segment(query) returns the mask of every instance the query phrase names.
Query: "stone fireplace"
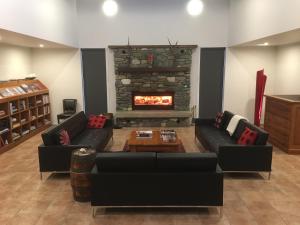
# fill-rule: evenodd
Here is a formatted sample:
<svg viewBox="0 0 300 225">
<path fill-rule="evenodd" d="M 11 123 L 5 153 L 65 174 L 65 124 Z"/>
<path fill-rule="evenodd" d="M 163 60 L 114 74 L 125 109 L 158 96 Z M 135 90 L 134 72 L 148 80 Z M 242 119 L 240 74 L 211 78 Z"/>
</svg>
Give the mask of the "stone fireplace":
<svg viewBox="0 0 300 225">
<path fill-rule="evenodd" d="M 192 52 L 196 45 L 178 45 L 174 46 L 166 45 L 159 45 L 157 46 L 109 46 L 113 51 L 114 55 L 115 73 L 116 101 L 116 109 L 118 117 L 123 125 L 129 126 L 136 125 L 133 121 L 135 116 L 139 110 L 143 111 L 140 114 L 146 116 L 149 109 L 149 114 L 153 115 L 155 110 L 163 110 L 165 113 L 161 115 L 167 115 L 168 111 L 172 109 L 174 116 L 169 117 L 178 123 L 178 119 L 175 112 L 190 112 L 190 74 L 192 59 Z M 152 121 L 150 125 L 153 124 L 153 118 L 144 118 L 146 121 Z M 159 120 L 158 124 L 162 123 Z M 141 117 L 139 114 L 139 121 Z M 144 121 L 142 124 L 145 125 Z"/>
</svg>

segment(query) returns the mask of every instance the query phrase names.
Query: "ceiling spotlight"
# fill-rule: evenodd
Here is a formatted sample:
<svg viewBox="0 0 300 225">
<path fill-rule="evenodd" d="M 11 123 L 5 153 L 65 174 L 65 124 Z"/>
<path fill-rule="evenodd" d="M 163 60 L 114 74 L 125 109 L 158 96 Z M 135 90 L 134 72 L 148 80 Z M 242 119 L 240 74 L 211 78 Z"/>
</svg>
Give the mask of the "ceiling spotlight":
<svg viewBox="0 0 300 225">
<path fill-rule="evenodd" d="M 118 11 L 118 4 L 113 0 L 105 0 L 102 6 L 102 9 L 105 15 L 110 17 L 116 15 Z"/>
<path fill-rule="evenodd" d="M 268 42 L 264 42 L 266 43 L 257 44 L 257 46 L 268 46 L 270 44 Z"/>
<path fill-rule="evenodd" d="M 40 49 L 41 48 L 44 48 L 44 44 L 39 44 Z"/>
<path fill-rule="evenodd" d="M 197 16 L 201 14 L 203 10 L 203 2 L 200 0 L 190 0 L 187 5 L 187 9 L 188 13 L 192 16 Z"/>
</svg>

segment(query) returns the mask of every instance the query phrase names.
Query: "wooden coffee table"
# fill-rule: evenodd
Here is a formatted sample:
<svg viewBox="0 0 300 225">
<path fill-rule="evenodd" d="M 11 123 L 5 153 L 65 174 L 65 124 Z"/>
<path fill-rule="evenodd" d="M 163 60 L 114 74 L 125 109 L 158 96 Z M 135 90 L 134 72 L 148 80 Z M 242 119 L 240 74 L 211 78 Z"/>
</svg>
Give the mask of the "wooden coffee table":
<svg viewBox="0 0 300 225">
<path fill-rule="evenodd" d="M 127 150 L 131 152 L 184 152 L 184 149 L 181 141 L 177 136 L 175 141 L 173 142 L 163 142 L 161 138 L 160 137 L 160 131 L 153 131 L 153 133 L 152 138 L 136 138 L 136 131 L 132 131 L 129 138 L 127 142 L 128 147 Z"/>
</svg>

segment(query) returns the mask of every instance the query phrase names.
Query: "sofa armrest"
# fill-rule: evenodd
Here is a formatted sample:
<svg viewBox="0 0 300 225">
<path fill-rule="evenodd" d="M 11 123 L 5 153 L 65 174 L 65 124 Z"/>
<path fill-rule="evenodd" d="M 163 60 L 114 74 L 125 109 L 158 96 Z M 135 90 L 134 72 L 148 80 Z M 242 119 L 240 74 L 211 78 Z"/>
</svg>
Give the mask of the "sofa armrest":
<svg viewBox="0 0 300 225">
<path fill-rule="evenodd" d="M 106 119 L 105 126 L 104 124 L 105 129 L 107 127 L 113 127 L 113 123 L 114 124 L 112 119 Z"/>
<path fill-rule="evenodd" d="M 206 119 L 196 118 L 195 121 L 195 125 L 213 125 L 213 124 L 215 121 L 215 119 L 211 118 L 210 119 Z"/>
<path fill-rule="evenodd" d="M 46 146 L 42 144 L 38 147 L 38 151 L 39 161 L 40 172 L 61 171 L 69 171 L 70 167 L 71 159 L 72 152 L 76 149 L 81 148 L 87 148 L 90 146 L 76 145 L 65 145 L 67 146 L 60 145 Z"/>
<path fill-rule="evenodd" d="M 219 163 L 223 170 L 228 171 L 271 171 L 273 146 L 268 144 L 266 145 L 242 145 L 235 144 L 229 145 L 219 146 L 218 159 Z"/>
</svg>

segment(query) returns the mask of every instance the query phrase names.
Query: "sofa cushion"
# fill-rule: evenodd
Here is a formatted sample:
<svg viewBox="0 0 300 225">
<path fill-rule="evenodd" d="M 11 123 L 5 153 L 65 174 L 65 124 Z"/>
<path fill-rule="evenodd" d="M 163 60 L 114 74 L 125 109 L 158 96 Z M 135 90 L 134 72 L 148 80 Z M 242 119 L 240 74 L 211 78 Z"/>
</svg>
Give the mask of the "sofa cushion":
<svg viewBox="0 0 300 225">
<path fill-rule="evenodd" d="M 222 112 L 218 112 L 216 116 L 214 125 L 216 128 L 220 128 L 221 126 L 223 115 L 223 113 Z"/>
<path fill-rule="evenodd" d="M 61 130 L 56 134 L 58 139 L 58 144 L 64 145 L 68 145 L 70 144 L 70 140 L 68 132 L 64 129 Z"/>
<path fill-rule="evenodd" d="M 246 145 L 253 145 L 255 142 L 258 134 L 257 132 L 252 130 L 247 127 L 246 127 L 244 131 L 240 137 L 237 142 L 237 144 Z"/>
<path fill-rule="evenodd" d="M 207 125 L 203 125 L 202 127 L 201 125 L 200 132 L 199 130 L 201 137 L 203 137 L 206 141 L 207 145 L 208 143 L 209 150 L 214 152 L 218 153 L 219 146 L 222 145 L 230 144 L 234 144 L 237 142 L 232 138 L 231 138 L 227 132 L 216 128 L 213 126 Z"/>
<path fill-rule="evenodd" d="M 215 171 L 216 169 L 217 161 L 217 157 L 215 153 L 157 153 L 157 170 L 168 171 L 172 171 L 176 172 L 181 171 L 183 172 L 188 171 Z"/>
<path fill-rule="evenodd" d="M 76 136 L 75 138 L 71 140 L 72 145 L 86 145 L 98 150 L 98 149 L 107 138 L 109 134 L 109 128 L 97 129 L 90 129 L 86 128 L 83 132 Z"/>
<path fill-rule="evenodd" d="M 87 121 L 87 119 L 83 111 L 72 116 L 56 126 L 54 126 L 50 128 L 42 134 L 42 138 L 44 143 L 44 145 L 48 146 L 51 145 L 57 145 L 57 134 L 60 130 L 65 129 L 68 133 L 71 140 L 76 136 L 82 132 L 86 127 Z"/>
<path fill-rule="evenodd" d="M 88 128 L 103 128 L 105 124 L 106 120 L 106 117 L 102 115 L 90 115 L 88 121 Z"/>
<path fill-rule="evenodd" d="M 137 172 L 154 171 L 156 166 L 156 153 L 152 152 L 140 152 L 136 153 L 132 152 L 119 152 L 115 153 L 113 152 L 107 153 L 102 152 L 104 153 L 98 153 L 96 159 L 96 163 L 98 170 L 98 171 L 107 172 Z"/>
<path fill-rule="evenodd" d="M 222 121 L 220 125 L 220 129 L 225 130 L 226 130 L 227 127 L 231 119 L 234 115 L 234 114 L 228 111 L 224 111 L 222 118 Z"/>
<path fill-rule="evenodd" d="M 259 127 L 258 127 L 253 124 L 252 124 L 245 120 L 240 120 L 240 121 L 235 132 L 234 131 L 233 138 L 236 140 L 238 140 L 245 129 L 247 127 L 252 130 L 257 132 L 257 137 L 255 143 L 255 145 L 265 145 L 267 142 L 269 134 L 264 130 Z"/>
</svg>

